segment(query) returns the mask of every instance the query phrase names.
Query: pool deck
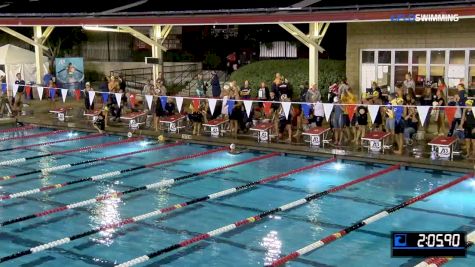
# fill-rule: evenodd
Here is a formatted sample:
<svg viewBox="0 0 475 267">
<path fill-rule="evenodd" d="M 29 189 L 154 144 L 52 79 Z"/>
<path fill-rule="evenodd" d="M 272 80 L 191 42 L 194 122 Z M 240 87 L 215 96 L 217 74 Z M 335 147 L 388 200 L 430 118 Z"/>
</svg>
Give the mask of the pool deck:
<svg viewBox="0 0 475 267">
<path fill-rule="evenodd" d="M 154 138 L 162 134 L 168 139 L 177 140 L 193 143 L 227 146 L 233 142 L 240 149 L 246 148 L 267 151 L 275 151 L 285 153 L 313 156 L 329 157 L 334 156 L 338 159 L 345 160 L 353 160 L 364 161 L 369 163 L 400 164 L 404 167 L 419 167 L 442 171 L 473 172 L 475 169 L 475 160 L 457 159 L 453 161 L 447 160 L 431 160 L 429 157 L 429 146 L 423 147 L 424 153 L 423 157 L 417 158 L 407 152 L 403 155 L 396 155 L 391 152 L 383 153 L 368 153 L 366 148 L 349 147 L 344 150 L 338 149 L 328 146 L 330 148 L 320 149 L 310 148 L 307 143 L 257 143 L 256 139 L 249 135 L 238 135 L 238 139 L 228 137 L 192 136 L 189 131 L 184 130 L 184 134 L 171 134 L 146 129 L 142 130 L 138 130 L 138 134 Z M 36 103 L 24 109 L 29 113 L 33 110 L 33 114 L 20 117 L 19 121 L 26 123 L 36 124 L 47 127 L 66 129 L 73 129 L 83 131 L 96 132 L 89 122 L 83 118 L 82 101 L 78 102 L 67 102 L 65 105 L 59 102 L 51 103 L 44 99 L 41 103 Z M 72 117 L 65 122 L 61 122 L 55 118 L 48 112 L 52 107 L 69 106 L 73 108 L 71 112 Z M 129 131 L 124 124 L 110 122 L 106 131 L 112 134 L 125 135 Z M 5 120 L 5 122 L 0 122 L 0 124 L 7 123 L 14 125 L 14 120 Z"/>
</svg>

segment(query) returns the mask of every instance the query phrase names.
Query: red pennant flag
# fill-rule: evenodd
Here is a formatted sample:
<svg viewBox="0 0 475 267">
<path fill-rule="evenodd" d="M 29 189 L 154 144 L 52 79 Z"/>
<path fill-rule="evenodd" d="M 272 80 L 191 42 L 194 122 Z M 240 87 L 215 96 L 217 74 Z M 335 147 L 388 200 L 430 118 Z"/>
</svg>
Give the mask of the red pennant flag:
<svg viewBox="0 0 475 267">
<path fill-rule="evenodd" d="M 451 125 L 455 115 L 457 108 L 455 107 L 449 106 L 451 107 L 446 107 L 445 109 L 445 113 L 446 113 L 449 126 Z"/>
<path fill-rule="evenodd" d="M 265 114 L 268 115 L 270 114 L 270 111 L 272 103 L 270 102 L 263 102 L 264 110 Z"/>
<path fill-rule="evenodd" d="M 346 108 L 347 106 L 347 110 L 349 117 L 350 121 L 352 121 L 352 119 L 356 111 L 356 105 L 347 105 Z"/>
<path fill-rule="evenodd" d="M 26 97 L 30 98 L 31 99 L 30 95 L 31 91 L 31 86 L 27 85 L 25 88 L 26 93 Z"/>
<path fill-rule="evenodd" d="M 81 93 L 80 89 L 75 89 L 75 97 L 78 102 L 80 99 Z"/>
<path fill-rule="evenodd" d="M 200 101 L 199 99 L 193 99 L 192 102 L 194 109 L 197 110 L 199 109 Z"/>
</svg>

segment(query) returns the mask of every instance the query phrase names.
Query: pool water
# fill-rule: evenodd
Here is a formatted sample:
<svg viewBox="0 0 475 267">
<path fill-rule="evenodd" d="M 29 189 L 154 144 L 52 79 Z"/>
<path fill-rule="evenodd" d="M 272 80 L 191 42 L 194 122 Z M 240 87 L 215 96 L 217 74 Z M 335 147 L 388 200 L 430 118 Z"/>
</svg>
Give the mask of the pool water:
<svg viewBox="0 0 475 267">
<path fill-rule="evenodd" d="M 169 246 L 194 236 L 249 217 L 315 193 L 385 169 L 388 165 L 349 161 L 330 163 L 223 197 L 198 203 L 119 228 L 109 229 L 48 250 L 25 256 L 0 264 L 6 266 L 112 266 Z M 393 171 L 326 196 L 294 209 L 278 213 L 262 220 L 149 260 L 140 266 L 262 266 L 386 208 L 391 207 L 460 177 L 465 174 L 411 168 Z M 79 208 L 67 210 L 9 225 L 0 228 L 0 258 L 45 243 L 84 232 L 94 228 L 224 190 L 325 160 L 325 158 L 297 156 L 280 154 L 275 156 L 184 180 L 163 188 L 141 191 Z M 390 231 L 445 231 L 460 230 L 469 232 L 475 230 L 475 179 L 470 179 L 392 214 L 322 248 L 290 262 L 287 266 L 414 266 L 423 258 L 392 258 L 390 250 Z M 93 182 L 84 182 L 19 198 L 0 201 L 0 222 L 96 197 L 101 194 L 109 194 L 234 163 L 268 154 L 256 150 L 234 155 L 221 151 L 150 168 L 146 168 Z M 217 148 L 203 145 L 181 144 L 173 147 L 60 170 L 47 174 L 33 174 L 0 182 L 0 195 L 10 194 L 96 175 L 208 151 Z M 150 140 L 126 143 L 88 151 L 40 158 L 0 168 L 0 177 L 71 163 L 130 152 L 163 145 Z M 120 136 L 102 136 L 95 138 L 9 151 L 0 153 L 0 161 L 26 157 L 122 140 Z M 65 139 L 88 134 L 77 132 L 0 142 L 0 149 Z M 475 266 L 475 249 L 471 249 L 465 258 L 454 259 L 446 266 Z M 0 139 L 13 136 L 26 135 L 52 130 L 38 127 L 18 133 L 0 133 Z"/>
</svg>

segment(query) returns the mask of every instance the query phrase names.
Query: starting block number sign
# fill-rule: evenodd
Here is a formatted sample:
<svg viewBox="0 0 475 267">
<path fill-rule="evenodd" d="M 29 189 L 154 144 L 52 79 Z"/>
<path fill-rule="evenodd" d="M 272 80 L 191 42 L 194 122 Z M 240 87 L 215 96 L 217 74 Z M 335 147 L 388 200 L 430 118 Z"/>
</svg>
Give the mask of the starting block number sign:
<svg viewBox="0 0 475 267">
<path fill-rule="evenodd" d="M 440 158 L 449 158 L 451 153 L 450 154 L 451 150 L 450 147 L 444 146 L 438 146 L 437 149 L 437 153 Z"/>
<path fill-rule="evenodd" d="M 260 131 L 259 136 L 259 141 L 262 142 L 267 142 L 269 138 L 268 133 L 267 131 Z"/>
<path fill-rule="evenodd" d="M 320 146 L 321 141 L 320 140 L 320 135 L 312 135 L 311 138 L 311 145 L 314 146 Z"/>
<path fill-rule="evenodd" d="M 373 151 L 377 152 L 381 151 L 382 146 L 382 142 L 378 140 L 371 140 L 370 143 L 370 150 Z"/>
<path fill-rule="evenodd" d="M 169 131 L 172 132 L 176 132 L 177 130 L 176 123 L 169 123 Z"/>
<path fill-rule="evenodd" d="M 220 127 L 214 126 L 212 126 L 211 129 L 211 136 L 219 136 L 220 133 L 219 128 Z"/>
<path fill-rule="evenodd" d="M 132 130 L 137 130 L 139 127 L 138 123 L 134 120 L 130 120 L 129 124 L 129 128 Z"/>
<path fill-rule="evenodd" d="M 59 114 L 58 112 L 58 120 L 64 122 L 65 120 L 65 114 L 60 112 Z"/>
</svg>

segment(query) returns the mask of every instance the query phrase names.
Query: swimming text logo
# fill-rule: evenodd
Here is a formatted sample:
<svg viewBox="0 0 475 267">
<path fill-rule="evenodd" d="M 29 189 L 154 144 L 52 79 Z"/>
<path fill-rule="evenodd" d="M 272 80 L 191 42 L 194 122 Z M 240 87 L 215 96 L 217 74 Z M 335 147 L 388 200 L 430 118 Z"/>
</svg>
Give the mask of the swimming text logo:
<svg viewBox="0 0 475 267">
<path fill-rule="evenodd" d="M 390 17 L 390 21 L 395 22 L 458 22 L 460 19 L 458 15 L 459 14 L 396 14 L 398 15 L 393 15 Z"/>
</svg>

